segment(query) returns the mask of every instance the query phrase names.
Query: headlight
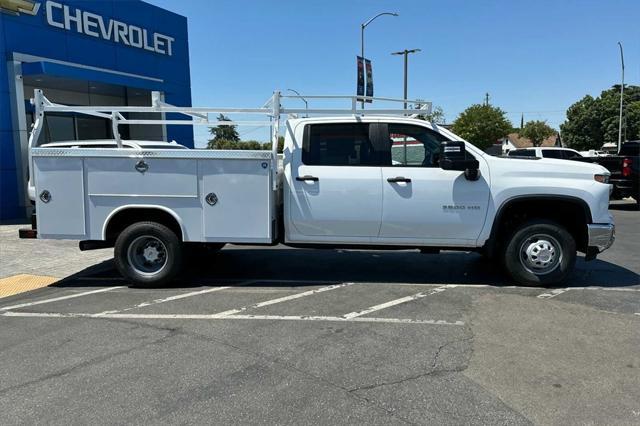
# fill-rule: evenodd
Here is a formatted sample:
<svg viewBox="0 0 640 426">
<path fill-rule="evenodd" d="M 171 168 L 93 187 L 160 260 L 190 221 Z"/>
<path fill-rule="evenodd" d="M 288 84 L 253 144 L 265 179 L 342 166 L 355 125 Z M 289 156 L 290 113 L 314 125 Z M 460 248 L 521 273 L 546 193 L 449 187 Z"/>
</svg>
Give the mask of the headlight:
<svg viewBox="0 0 640 426">
<path fill-rule="evenodd" d="M 606 184 L 608 184 L 609 183 L 610 175 L 606 174 L 595 174 L 594 176 L 594 180 L 601 183 Z"/>
</svg>

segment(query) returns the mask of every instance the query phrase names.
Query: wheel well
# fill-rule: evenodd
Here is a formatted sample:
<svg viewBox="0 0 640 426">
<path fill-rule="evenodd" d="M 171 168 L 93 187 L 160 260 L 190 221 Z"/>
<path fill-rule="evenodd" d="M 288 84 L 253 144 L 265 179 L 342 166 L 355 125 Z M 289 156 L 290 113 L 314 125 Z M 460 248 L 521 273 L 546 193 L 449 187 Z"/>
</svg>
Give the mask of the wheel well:
<svg viewBox="0 0 640 426">
<path fill-rule="evenodd" d="M 117 212 L 110 218 L 105 231 L 105 236 L 107 241 L 113 242 L 124 229 L 133 223 L 147 221 L 155 222 L 166 226 L 173 231 L 180 240 L 183 240 L 182 231 L 180 224 L 173 215 L 163 210 L 156 208 L 146 208 L 130 207 Z"/>
<path fill-rule="evenodd" d="M 488 243 L 490 253 L 494 251 L 516 227 L 527 221 L 535 219 L 544 219 L 553 221 L 565 227 L 575 240 L 579 251 L 585 252 L 588 244 L 587 225 L 592 220 L 589 208 L 584 201 L 569 197 L 535 197 L 517 199 L 507 202 L 498 212 L 495 219 L 491 237 Z"/>
</svg>

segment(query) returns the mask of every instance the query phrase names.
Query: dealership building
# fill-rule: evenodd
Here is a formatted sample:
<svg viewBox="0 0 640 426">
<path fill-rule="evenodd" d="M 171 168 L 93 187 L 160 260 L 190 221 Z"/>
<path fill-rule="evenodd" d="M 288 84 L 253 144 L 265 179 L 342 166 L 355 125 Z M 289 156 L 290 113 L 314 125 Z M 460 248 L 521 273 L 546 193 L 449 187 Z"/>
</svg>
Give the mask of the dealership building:
<svg viewBox="0 0 640 426">
<path fill-rule="evenodd" d="M 184 17 L 138 0 L 106 0 L 98 1 L 58 0 L 54 1 L 0 0 L 0 81 L 0 221 L 27 217 L 31 207 L 27 194 L 28 158 L 28 133 L 34 119 L 34 110 L 29 101 L 35 89 L 42 89 L 46 97 L 53 102 L 70 105 L 115 105 L 150 106 L 152 91 L 159 91 L 164 102 L 180 106 L 191 106 L 191 98 L 187 22 Z M 77 114 L 47 113 L 39 143 L 81 139 L 112 139 L 111 126 L 106 119 Z M 120 127 L 122 138 L 129 139 L 173 140 L 193 148 L 193 129 L 189 126 L 165 126 L 133 125 Z"/>
</svg>

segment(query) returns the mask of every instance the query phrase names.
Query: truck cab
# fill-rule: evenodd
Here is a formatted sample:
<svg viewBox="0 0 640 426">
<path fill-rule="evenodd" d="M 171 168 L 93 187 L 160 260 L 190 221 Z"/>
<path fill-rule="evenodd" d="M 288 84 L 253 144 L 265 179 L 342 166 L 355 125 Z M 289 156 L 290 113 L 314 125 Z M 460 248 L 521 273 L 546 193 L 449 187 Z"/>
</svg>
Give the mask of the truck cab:
<svg viewBox="0 0 640 426">
<path fill-rule="evenodd" d="M 400 246 L 469 246 L 475 244 L 485 221 L 490 195 L 490 173 L 482 152 L 471 145 L 465 149 L 465 155 L 479 163 L 476 179 L 466 179 L 464 171 L 443 169 L 440 165 L 441 144 L 459 139 L 445 130 L 422 120 L 396 117 L 327 117 L 319 119 L 297 119 L 289 122 L 284 151 L 284 210 L 286 237 L 284 242 L 300 244 L 346 244 Z"/>
</svg>

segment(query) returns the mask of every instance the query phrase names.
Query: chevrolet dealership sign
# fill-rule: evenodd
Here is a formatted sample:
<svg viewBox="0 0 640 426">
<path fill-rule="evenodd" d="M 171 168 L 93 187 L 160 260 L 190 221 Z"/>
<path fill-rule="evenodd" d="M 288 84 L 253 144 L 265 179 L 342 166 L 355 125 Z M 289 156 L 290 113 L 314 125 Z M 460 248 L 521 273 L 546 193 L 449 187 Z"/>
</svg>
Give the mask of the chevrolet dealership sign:
<svg viewBox="0 0 640 426">
<path fill-rule="evenodd" d="M 165 55 L 172 56 L 172 46 L 174 38 L 160 33 L 156 33 L 140 27 L 112 19 L 105 20 L 102 16 L 53 1 L 47 1 L 45 5 L 47 23 L 51 26 L 68 31 L 73 31 L 93 37 L 112 41 L 116 43 Z M 40 3 L 26 0 L 0 0 L 0 9 L 5 12 L 16 14 L 24 13 L 31 15 L 36 15 L 39 9 Z"/>
<path fill-rule="evenodd" d="M 65 5 L 52 1 L 46 1 L 46 13 L 47 23 L 51 26 L 69 31 L 73 31 L 93 37 L 100 38 L 136 48 L 142 49 L 165 55 L 172 56 L 172 45 L 174 38 L 158 33 L 151 33 L 146 29 L 112 19 L 105 21 L 102 16 Z"/>
</svg>

